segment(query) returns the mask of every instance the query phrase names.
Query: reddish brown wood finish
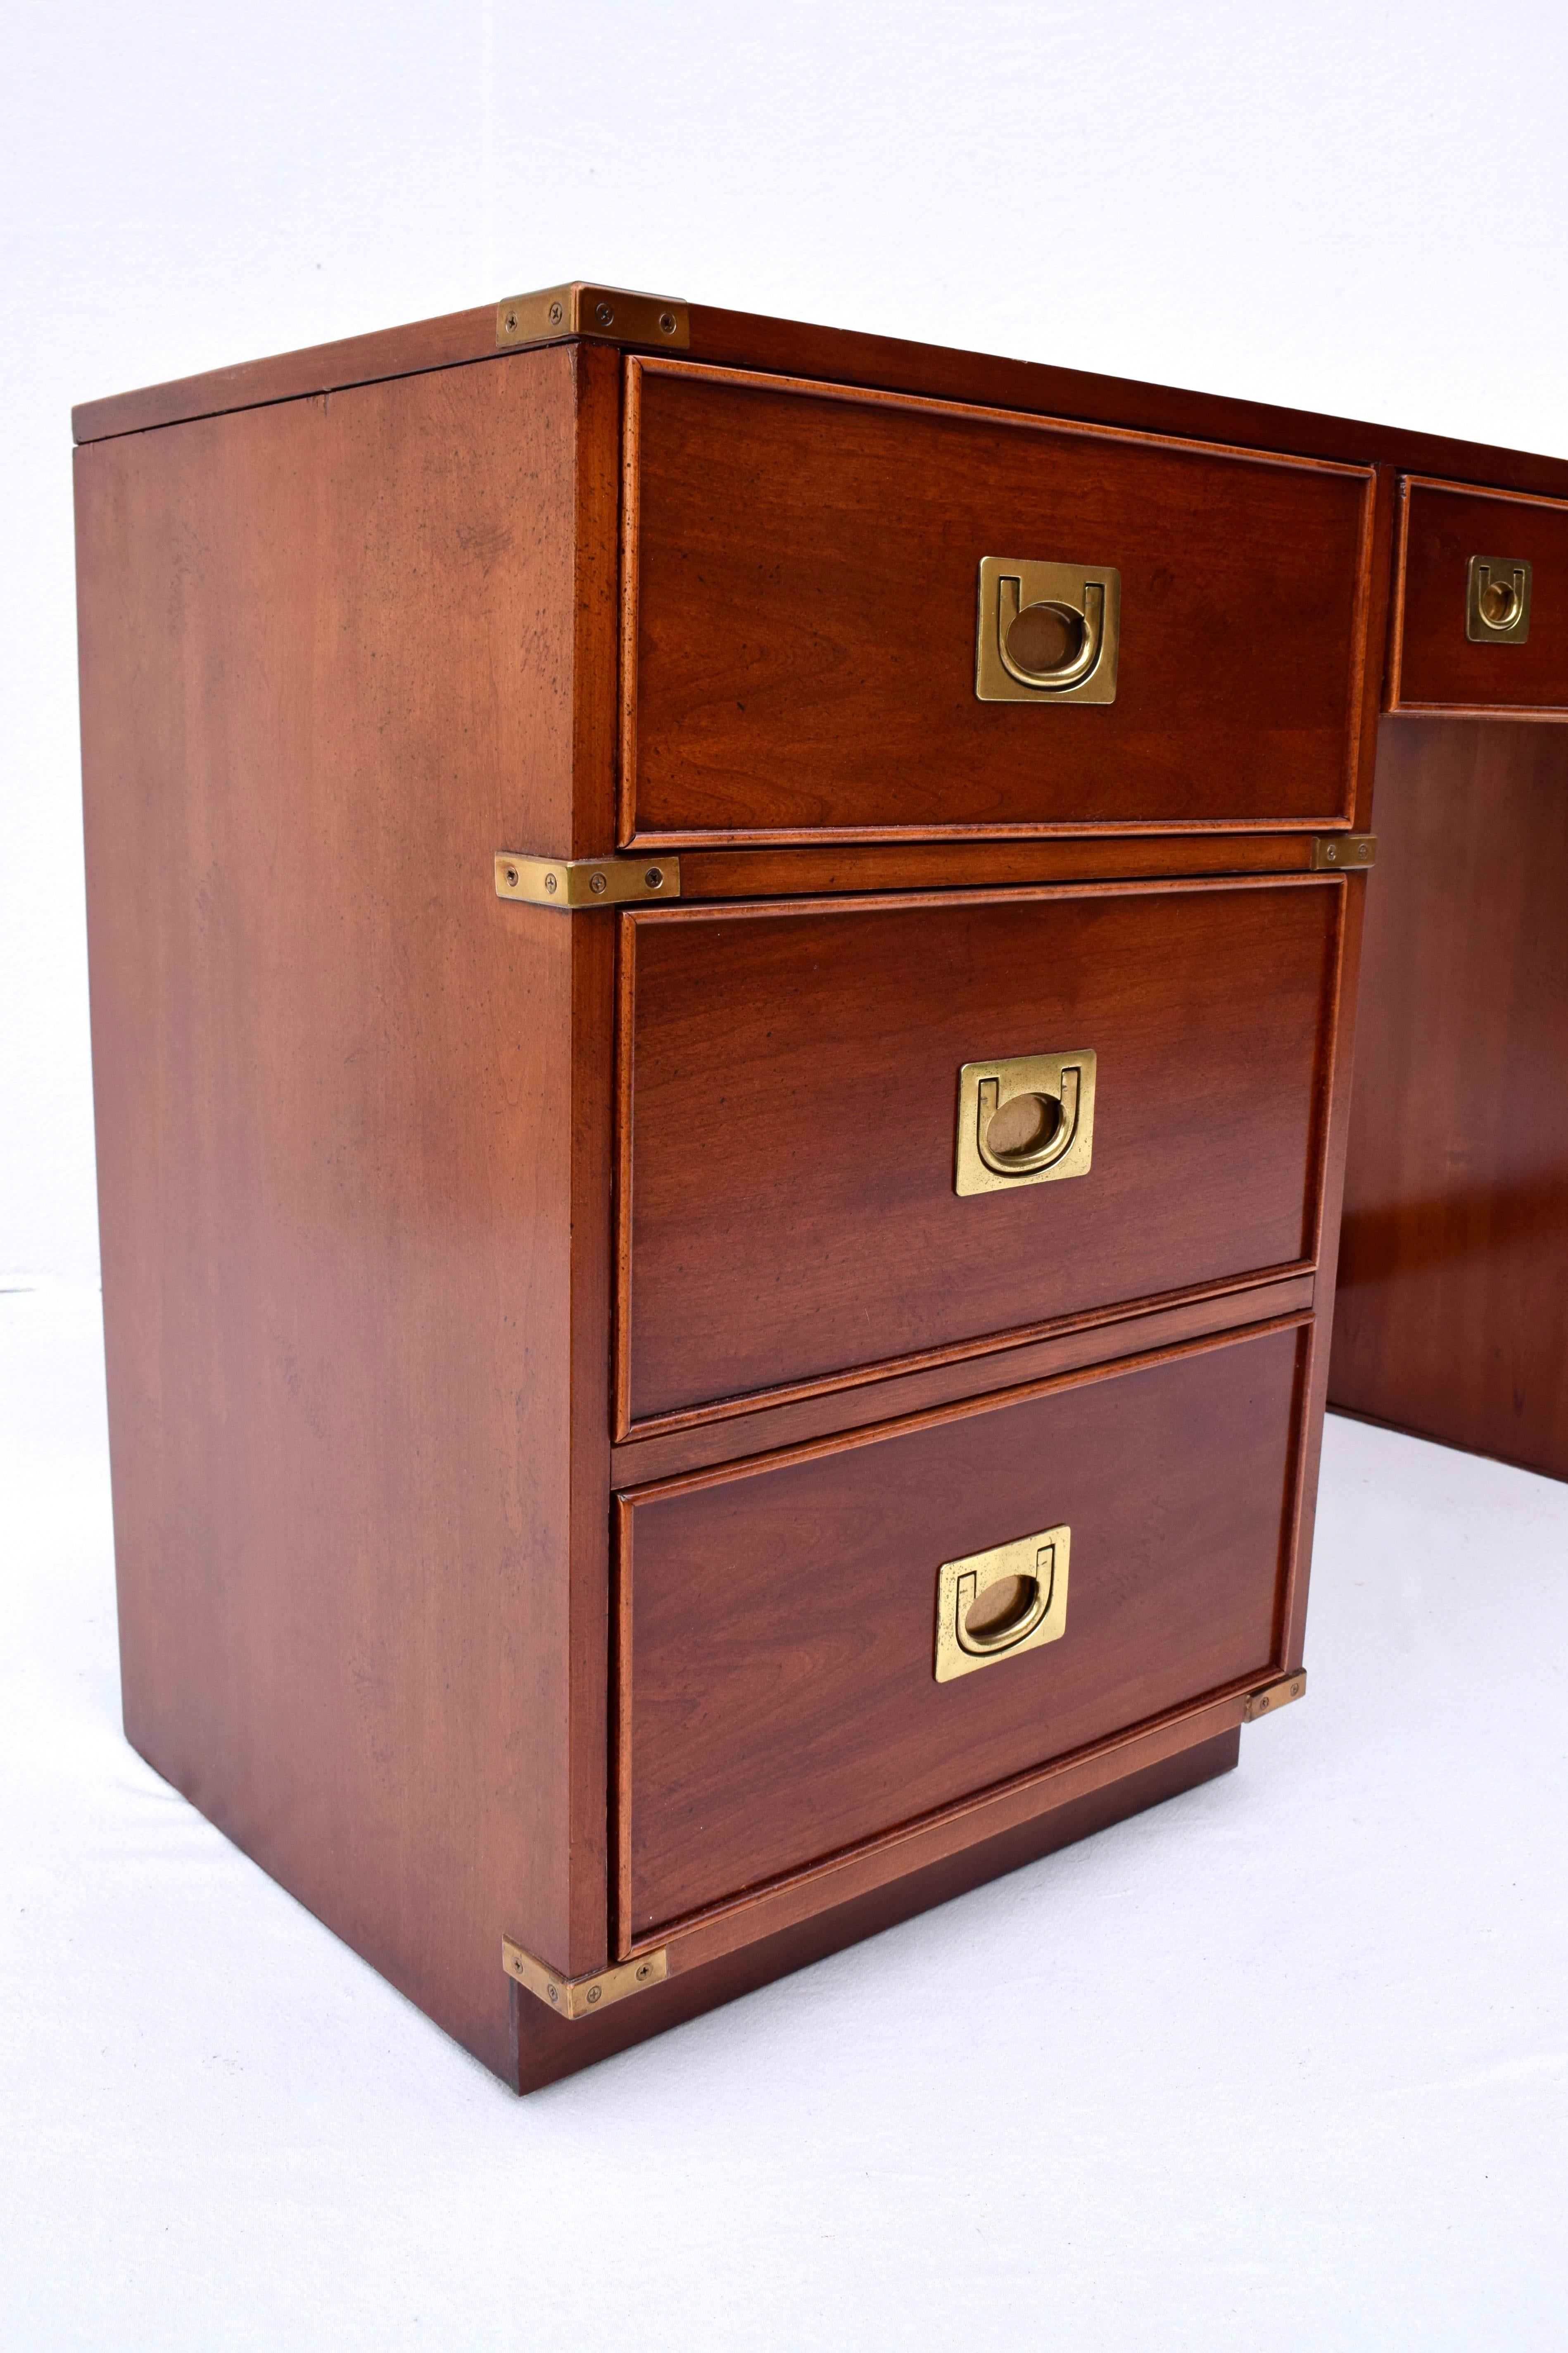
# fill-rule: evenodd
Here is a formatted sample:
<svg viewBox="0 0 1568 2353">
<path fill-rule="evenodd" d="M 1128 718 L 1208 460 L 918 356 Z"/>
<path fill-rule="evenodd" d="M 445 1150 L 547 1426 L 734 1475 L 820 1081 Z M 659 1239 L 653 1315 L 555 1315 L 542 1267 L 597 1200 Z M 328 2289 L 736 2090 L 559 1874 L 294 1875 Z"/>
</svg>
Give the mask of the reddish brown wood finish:
<svg viewBox="0 0 1568 2353">
<path fill-rule="evenodd" d="M 84 738 L 106 1317 L 128 1731 L 161 1770 L 413 1998 L 511 2081 L 538 2084 L 1230 1765 L 1246 1689 L 1299 1656 L 1323 1353 L 1310 1336 L 1316 1253 L 1333 1243 L 1360 880 L 1307 876 L 1307 824 L 1363 824 L 1375 658 L 1355 677 L 1350 639 L 1381 643 L 1392 475 L 1443 444 L 1005 363 L 697 310 L 691 369 L 658 379 L 704 417 L 816 417 L 801 446 L 848 501 L 828 533 L 809 515 L 781 627 L 929 667 L 936 640 L 910 611 L 890 641 L 852 638 L 835 563 L 871 579 L 881 543 L 842 520 L 921 486 L 930 546 L 973 522 L 976 436 L 992 448 L 989 522 L 1101 513 L 1192 524 L 1161 609 L 1205 617 L 1250 698 L 1239 715 L 1164 670 L 1165 706 L 1057 823 L 1156 825 L 1107 838 L 685 846 L 682 908 L 577 918 L 494 899 L 497 848 L 588 857 L 616 845 L 624 354 L 592 341 L 496 358 L 489 310 L 95 406 L 79 420 Z M 1076 1480 L 1073 1634 L 1102 1629 L 1066 1725 L 976 1718 L 943 1755 L 919 1741 L 943 1513 L 971 1548 L 1052 1516 L 1045 1491 Z M 1095 1022 L 1102 1089 L 1093 1177 L 967 1203 L 951 1194 L 954 1077 L 963 1058 L 1041 1049 L 1056 1020 Z M 502 1932 L 579 1976 L 626 1945 L 634 1853 L 644 1915 L 700 1903 L 669 1934 L 670 1984 L 568 2031 L 501 1975 Z M 952 820 L 1015 790 L 973 702 L 971 550 L 952 727 L 888 721 L 900 792 Z M 724 1840 L 696 1836 L 668 1760 L 738 1722 L 770 1657 L 785 1663 L 772 1702 L 810 1753 L 748 1810 L 741 1767 L 716 1775 Z M 893 1541 L 927 1576 L 918 1705 L 856 1714 L 852 1652 L 893 1692 L 901 1656 L 842 1613 L 889 1598 L 877 1565 Z M 772 763 L 822 725 L 817 685 L 791 660 L 793 711 L 761 698 L 730 771 L 739 832 L 785 821 Z M 679 1400 L 612 1450 L 612 1290 L 635 1237 L 643 1368 Z M 865 663 L 796 796 L 883 788 L 865 749 L 881 681 Z M 757 1593 L 757 1527 L 836 1596 L 819 1677 L 784 1589 Z M 639 1535 L 624 1622 L 610 1620 L 612 1484 Z M 1481 451 L 1466 476 L 1568 491 L 1568 468 Z M 735 512 L 739 424 L 713 427 L 700 485 Z M 855 451 L 908 434 L 947 455 L 898 484 Z M 609 1721 L 623 1673 L 655 1752 L 645 1779 Z M 1073 417 L 1265 453 L 1166 448 L 1060 424 Z M 1049 452 L 1050 502 L 1019 506 L 1016 451 Z M 1170 789 L 1165 820 L 1105 815 L 1153 777 Z M 1270 754 L 1245 776 L 1206 757 L 1226 730 Z M 679 1582 L 707 1558 L 715 1590 L 682 1621 Z M 1279 456 L 1387 462 L 1376 484 Z M 1201 829 L 1258 782 L 1245 833 Z M 678 632 L 691 607 L 678 569 L 656 592 Z M 1123 1569 L 1105 1582 L 1094 1535 L 1121 1531 Z M 1345 789 L 1309 807 L 1291 783 L 1323 772 Z M 724 368 L 824 380 L 758 390 Z M 1022 1659 L 969 1682 L 1005 1697 Z M 739 485 L 786 522 L 772 480 Z M 732 1504 L 746 1550 L 713 1533 Z"/>
<path fill-rule="evenodd" d="M 612 1480 L 620 1488 L 732 1460 L 741 1460 L 840 1430 L 847 1431 L 959 1400 L 983 1388 L 998 1388 L 1311 1310 L 1321 1278 L 1308 1273 L 1223 1286 L 1130 1313 L 1121 1305 L 1068 1319 L 1047 1338 L 944 1352 L 921 1369 L 898 1374 L 869 1370 L 856 1382 L 827 1386 L 769 1407 L 743 1401 L 729 1411 L 632 1436 L 611 1448 Z"/>
<path fill-rule="evenodd" d="M 1068 891 L 627 914 L 624 923 L 622 1263 L 624 1430 L 693 1412 L 716 1399 L 828 1381 L 860 1366 L 900 1370 L 909 1360 L 1100 1307 L 1310 1261 L 1315 1256 L 1319 1136 L 1314 1113 L 1336 984 L 1344 880 L 1322 879 Z M 1093 1168 L 1083 1177 L 963 1199 L 952 1189 L 958 1071 L 965 1061 L 1079 1048 L 1099 1056 Z"/>
<path fill-rule="evenodd" d="M 1321 1167 L 1318 1261 L 1311 1324 L 1306 1341 L 1305 1404 L 1298 1490 L 1299 1503 L 1289 1543 L 1283 1613 L 1281 1671 L 1288 1673 L 1303 1663 L 1309 1586 L 1336 1293 L 1336 1277 L 1354 1062 L 1358 997 L 1368 875 L 1347 889 L 1342 941 L 1338 993 L 1333 1012 L 1331 1050 L 1321 1112 L 1325 1141 Z"/>
<path fill-rule="evenodd" d="M 1412 480 L 1402 485 L 1398 578 L 1390 663 L 1389 707 L 1405 712 L 1493 712 L 1568 720 L 1568 504 L 1478 492 L 1444 482 Z M 1528 560 L 1534 567 L 1530 635 L 1522 644 L 1477 644 L 1466 635 L 1468 561 L 1476 555 Z"/>
<path fill-rule="evenodd" d="M 1022 832 L 1346 823 L 1352 809 L 1373 482 L 1366 472 L 766 379 L 628 360 L 621 835 L 637 842 L 778 834 L 891 836 L 952 828 Z M 1122 574 L 1119 692 L 1111 706 L 982 703 L 974 691 L 977 574 L 986 554 L 1117 565 Z"/>
<path fill-rule="evenodd" d="M 621 1737 L 630 1799 L 622 1858 L 630 1941 L 800 1865 L 1229 1684 L 1264 1680 L 1276 1655 L 1302 1356 L 1298 1327 L 1275 1328 L 1129 1368 L 1116 1367 L 733 1472 L 708 1473 L 630 1496 L 624 1506 Z M 1073 1528 L 1068 1630 L 1058 1643 L 939 1685 L 931 1668 L 936 1574 L 942 1562 L 1063 1521 Z"/>
<path fill-rule="evenodd" d="M 1526 723 L 1386 719 L 1378 765 L 1377 818 L 1384 849 L 1368 902 L 1363 982 L 1366 1008 L 1351 1134 L 1330 1397 L 1334 1406 L 1562 1478 L 1568 1473 L 1568 736 Z"/>
<path fill-rule="evenodd" d="M 852 892 L 964 889 L 1064 881 L 1312 871 L 1312 838 L 1298 833 L 1091 837 L 1088 839 L 909 841 L 891 844 L 687 849 L 680 854 L 682 897 L 690 900 L 784 895 L 814 896 Z"/>
<path fill-rule="evenodd" d="M 498 902 L 489 878 L 498 840 L 571 840 L 578 699 L 608 694 L 574 588 L 579 542 L 613 547 L 614 509 L 595 526 L 575 485 L 595 369 L 558 350 L 506 371 L 467 370 L 115 441 L 78 455 L 84 751 L 100 1209 L 126 1727 L 146 1757 L 311 1908 L 494 2068 L 510 2065 L 498 1938 L 509 1926 L 579 1970 L 604 1955 L 606 1366 L 572 1322 L 605 1313 L 611 944 L 605 934 Z"/>
<path fill-rule="evenodd" d="M 1058 1804 L 1000 1833 L 959 1847 L 942 1858 L 721 1951 L 630 2000 L 568 2026 L 533 1997 L 513 1987 L 514 2082 L 524 2094 L 542 2087 L 913 1916 L 1234 1769 L 1239 1752 L 1239 1732 L 1234 1726 Z"/>
<path fill-rule="evenodd" d="M 1544 495 L 1568 498 L 1568 460 L 1465 442 L 1382 423 L 1348 420 L 1203 392 L 1147 385 L 1071 369 L 695 304 L 689 306 L 691 359 L 719 365 L 890 391 L 1357 464 L 1381 463 L 1393 469 Z M 496 353 L 494 304 L 85 403 L 73 411 L 74 436 L 80 442 L 474 361 L 504 365 L 528 353 Z"/>
<path fill-rule="evenodd" d="M 1247 1689 L 1235 1686 L 979 1792 L 866 1843 L 841 1851 L 679 1923 L 660 1940 L 671 1976 L 701 1967 L 752 1938 L 764 1937 L 955 1854 L 966 1846 L 989 1841 L 1238 1726 L 1246 1720 Z M 661 1948 L 651 1939 L 629 1949 L 638 1952 Z"/>
</svg>

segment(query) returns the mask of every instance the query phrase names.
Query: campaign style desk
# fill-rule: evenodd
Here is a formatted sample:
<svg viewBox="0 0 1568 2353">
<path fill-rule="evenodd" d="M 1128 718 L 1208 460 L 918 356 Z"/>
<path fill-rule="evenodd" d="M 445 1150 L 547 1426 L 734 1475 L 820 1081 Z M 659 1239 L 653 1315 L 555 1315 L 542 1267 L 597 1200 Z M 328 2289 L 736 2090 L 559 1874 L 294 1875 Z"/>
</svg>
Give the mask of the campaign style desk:
<svg viewBox="0 0 1568 2353">
<path fill-rule="evenodd" d="M 1527 1081 L 1560 1066 L 1563 828 L 1547 708 L 1563 704 L 1567 466 L 1284 411 L 581 286 L 92 405 L 77 412 L 82 702 L 100 1208 L 126 1729 L 143 1755 L 267 1869 L 511 2084 L 530 2089 L 1231 1767 L 1244 1725 L 1299 1696 L 1365 897 L 1373 981 L 1339 1388 L 1349 1405 L 1502 1451 L 1494 1356 L 1562 1304 L 1509 1305 L 1529 1249 L 1561 1235 L 1563 1093 Z M 1471 1375 L 1442 1320 L 1457 1283 L 1488 1336 Z M 1554 1424 L 1534 1394 L 1527 1451 L 1563 1448 L 1561 1375 Z M 1374 762 L 1392 839 L 1369 876 Z M 1493 1240 L 1519 1241 L 1494 1293 Z"/>
</svg>

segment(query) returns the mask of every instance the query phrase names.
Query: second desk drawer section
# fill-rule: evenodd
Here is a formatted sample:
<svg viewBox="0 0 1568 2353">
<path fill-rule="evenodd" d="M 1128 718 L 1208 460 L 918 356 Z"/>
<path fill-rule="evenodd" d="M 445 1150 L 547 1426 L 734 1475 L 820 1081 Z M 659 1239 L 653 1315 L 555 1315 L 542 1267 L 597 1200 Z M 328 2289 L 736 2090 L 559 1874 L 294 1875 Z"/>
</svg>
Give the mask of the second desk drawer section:
<svg viewBox="0 0 1568 2353">
<path fill-rule="evenodd" d="M 1033 1331 L 1064 1318 L 1299 1263 L 1315 1255 L 1320 1118 L 1338 981 L 1343 880 L 1130 887 L 648 911 L 623 918 L 620 1426 L 623 1431 Z M 973 1065 L 1078 1055 L 1078 1113 L 1094 1083 L 1089 1169 L 957 1191 L 959 1124 L 979 1128 Z"/>
</svg>

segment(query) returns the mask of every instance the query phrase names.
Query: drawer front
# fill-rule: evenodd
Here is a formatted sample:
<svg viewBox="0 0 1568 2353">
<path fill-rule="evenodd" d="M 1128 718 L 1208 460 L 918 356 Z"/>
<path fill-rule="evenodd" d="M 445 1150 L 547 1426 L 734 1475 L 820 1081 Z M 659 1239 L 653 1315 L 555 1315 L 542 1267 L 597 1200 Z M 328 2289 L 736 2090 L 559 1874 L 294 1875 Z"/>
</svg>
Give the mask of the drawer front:
<svg viewBox="0 0 1568 2353">
<path fill-rule="evenodd" d="M 1275 1328 L 1037 1392 L 1015 1394 L 871 1440 L 712 1475 L 622 1502 L 622 1928 L 633 1937 L 1226 1686 L 1260 1678 L 1274 1665 L 1291 1512 L 1302 1333 Z M 1059 1634 L 964 1674 L 937 1680 L 936 1616 L 942 1567 L 1046 1531 L 1066 1531 L 1068 1567 Z"/>
<path fill-rule="evenodd" d="M 1394 709 L 1568 717 L 1568 503 L 1488 493 L 1410 477 L 1402 485 L 1398 575 L 1389 700 Z M 1530 605 L 1523 628 L 1514 602 L 1518 574 L 1529 566 Z M 1472 583 L 1472 565 L 1479 562 L 1487 575 Z"/>
<path fill-rule="evenodd" d="M 649 361 L 628 364 L 623 838 L 647 840 L 778 834 L 893 836 L 960 827 L 989 831 L 1343 822 L 1352 810 L 1372 476 L 1361 470 L 883 396 L 853 394 Z M 980 568 L 984 558 L 1111 569 L 1121 576 L 1115 701 L 980 701 L 975 691 Z"/>
<path fill-rule="evenodd" d="M 638 913 L 623 918 L 620 1428 L 712 1409 L 721 1400 L 800 1388 L 1176 1291 L 1234 1281 L 1313 1257 L 1318 1186 L 1318 1116 L 1336 986 L 1343 880 L 1140 887 Z M 1086 1172 L 959 1194 L 959 1134 L 978 1123 L 965 1065 L 1093 1055 L 1092 1146 Z"/>
</svg>

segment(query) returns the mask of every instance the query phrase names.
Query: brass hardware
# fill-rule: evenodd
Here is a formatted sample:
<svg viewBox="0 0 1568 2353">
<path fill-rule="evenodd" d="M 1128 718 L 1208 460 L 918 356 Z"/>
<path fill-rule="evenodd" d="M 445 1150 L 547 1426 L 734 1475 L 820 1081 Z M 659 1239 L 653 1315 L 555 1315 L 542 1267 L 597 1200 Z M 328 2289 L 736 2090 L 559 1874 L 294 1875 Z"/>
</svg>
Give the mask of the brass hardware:
<svg viewBox="0 0 1568 2353">
<path fill-rule="evenodd" d="M 1312 838 L 1310 868 L 1314 871 L 1352 871 L 1368 868 L 1376 861 L 1377 837 L 1370 835 L 1333 835 Z"/>
<path fill-rule="evenodd" d="M 499 897 L 573 911 L 632 901 L 673 899 L 680 897 L 679 860 L 660 855 L 652 859 L 545 860 L 519 853 L 504 852 L 495 855 L 495 891 Z"/>
<path fill-rule="evenodd" d="M 1498 645 L 1523 645 L 1529 637 L 1532 566 L 1527 560 L 1476 556 L 1469 558 L 1467 585 L 1466 638 L 1471 642 Z"/>
<path fill-rule="evenodd" d="M 941 1683 L 1057 1641 L 1065 1633 L 1071 1529 L 1064 1525 L 941 1566 L 937 1586 L 934 1677 Z M 1006 1584 L 1016 1588 L 1010 1609 L 975 1630 L 966 1622 L 988 1590 Z"/>
<path fill-rule="evenodd" d="M 1091 1049 L 964 1065 L 960 1071 L 954 1190 L 962 1198 L 1087 1175 L 1090 1168 L 1096 1089 L 1097 1056 Z M 1042 1116 L 1037 1132 L 1008 1143 L 995 1129 L 998 1113 L 1026 1098 L 1039 1098 Z"/>
<path fill-rule="evenodd" d="M 1245 1703 L 1242 1721 L 1249 1724 L 1303 1696 L 1307 1683 L 1305 1670 L 1298 1670 L 1292 1674 L 1279 1679 L 1250 1694 Z"/>
<path fill-rule="evenodd" d="M 502 1938 L 502 1966 L 507 1973 L 569 2022 L 578 2021 L 668 1978 L 668 1947 L 636 1956 L 625 1963 L 574 1979 L 555 1971 L 508 1938 Z"/>
<path fill-rule="evenodd" d="M 975 681 L 976 698 L 994 702 L 1112 703 L 1116 697 L 1121 575 L 1116 568 L 986 556 L 980 563 Z"/>
<path fill-rule="evenodd" d="M 689 306 L 668 298 L 578 282 L 507 299 L 498 305 L 496 340 L 499 349 L 521 348 L 578 335 L 626 344 L 685 351 L 690 346 Z"/>
</svg>

